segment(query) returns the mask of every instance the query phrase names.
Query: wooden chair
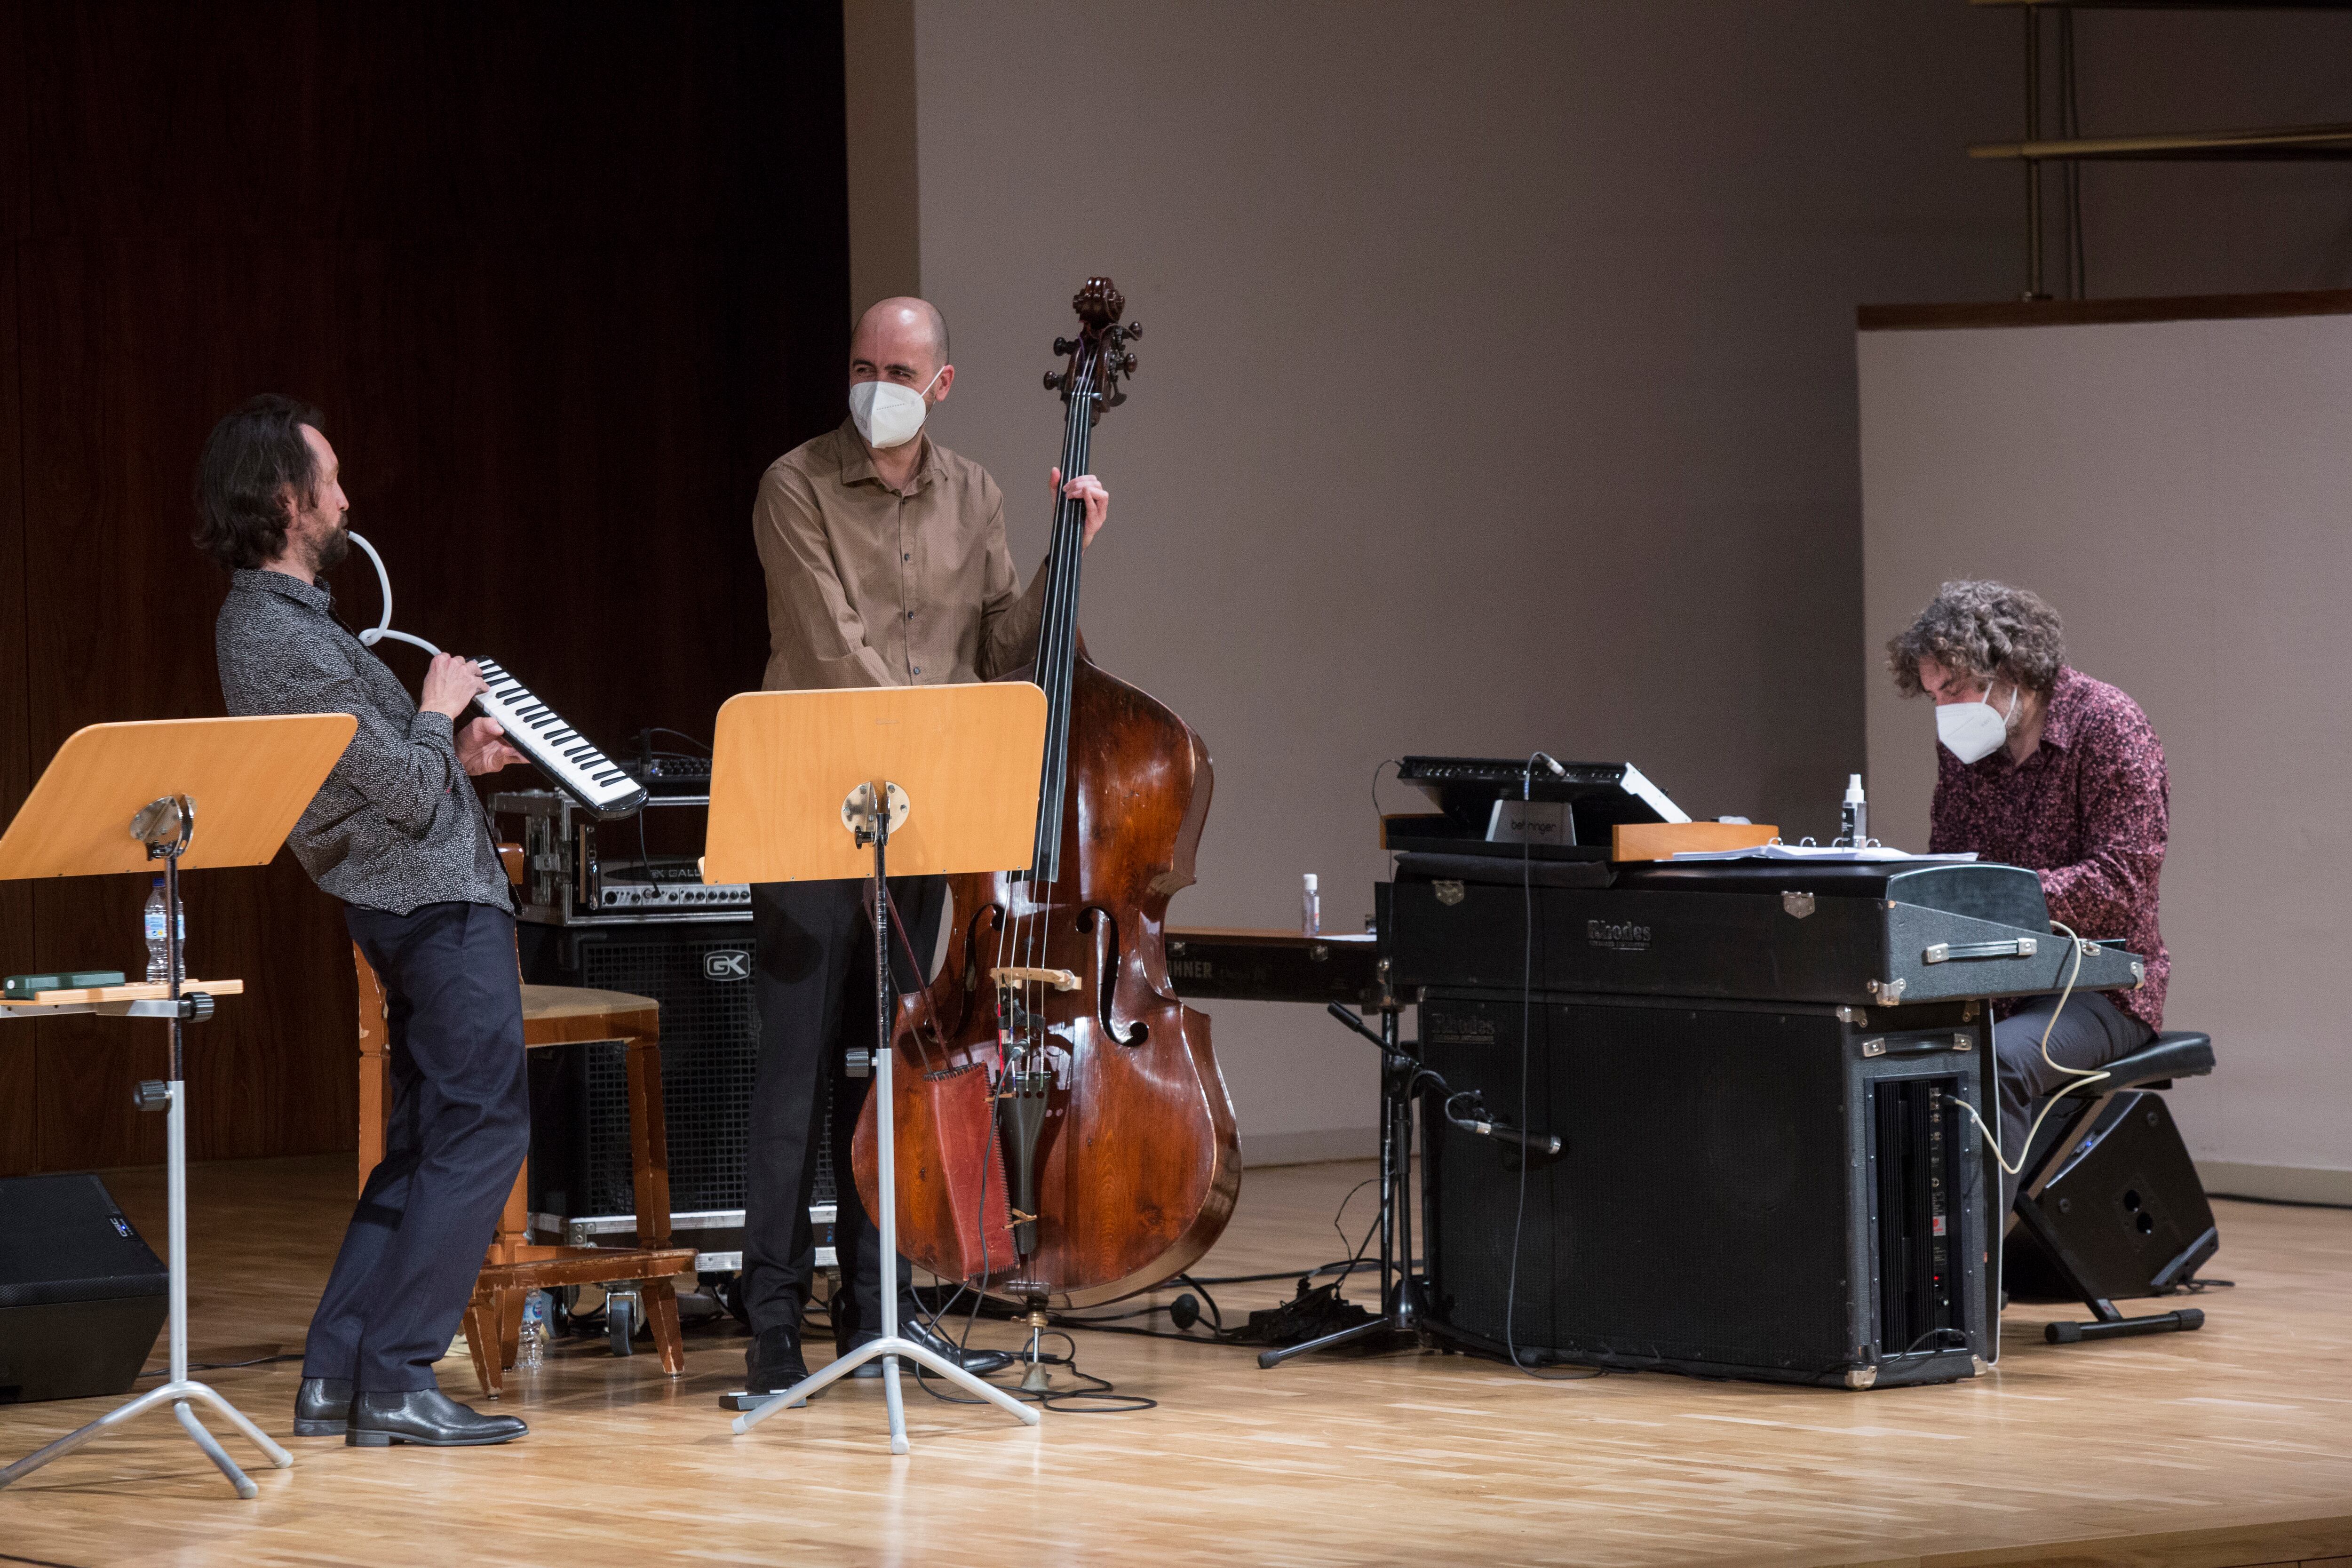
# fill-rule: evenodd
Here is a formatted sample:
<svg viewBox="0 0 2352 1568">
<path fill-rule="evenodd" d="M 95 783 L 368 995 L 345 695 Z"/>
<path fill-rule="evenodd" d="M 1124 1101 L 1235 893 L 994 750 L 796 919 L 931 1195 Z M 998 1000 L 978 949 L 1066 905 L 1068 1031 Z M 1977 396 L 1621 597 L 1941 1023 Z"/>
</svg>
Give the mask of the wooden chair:
<svg viewBox="0 0 2352 1568">
<path fill-rule="evenodd" d="M 692 1269 L 695 1249 L 672 1246 L 660 1059 L 658 1005 L 651 998 L 595 989 L 524 984 L 522 988 L 525 1048 L 617 1039 L 625 1045 L 637 1239 L 634 1247 L 544 1246 L 530 1242 L 528 1209 L 529 1167 L 518 1173 L 466 1313 L 464 1330 L 482 1392 L 494 1399 L 502 1394 L 503 1369 L 514 1364 L 524 1299 L 530 1289 L 583 1284 L 635 1286 L 666 1373 L 676 1377 L 684 1372 L 684 1352 L 672 1276 Z M 383 1155 L 391 1105 L 385 997 L 377 977 L 355 944 L 352 952 L 358 977 L 360 1055 L 359 1178 L 362 1187 Z"/>
</svg>

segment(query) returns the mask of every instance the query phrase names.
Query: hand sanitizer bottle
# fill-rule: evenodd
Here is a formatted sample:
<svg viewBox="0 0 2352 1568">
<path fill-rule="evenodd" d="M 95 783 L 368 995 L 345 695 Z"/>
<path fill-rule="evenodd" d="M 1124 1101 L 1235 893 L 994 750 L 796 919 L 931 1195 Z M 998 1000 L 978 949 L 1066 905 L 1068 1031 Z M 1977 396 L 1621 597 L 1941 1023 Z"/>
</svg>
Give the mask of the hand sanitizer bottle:
<svg viewBox="0 0 2352 1568">
<path fill-rule="evenodd" d="M 1850 777 L 1842 805 L 1839 844 L 1858 850 L 1868 847 L 1867 807 L 1861 773 L 1853 773 Z"/>
</svg>

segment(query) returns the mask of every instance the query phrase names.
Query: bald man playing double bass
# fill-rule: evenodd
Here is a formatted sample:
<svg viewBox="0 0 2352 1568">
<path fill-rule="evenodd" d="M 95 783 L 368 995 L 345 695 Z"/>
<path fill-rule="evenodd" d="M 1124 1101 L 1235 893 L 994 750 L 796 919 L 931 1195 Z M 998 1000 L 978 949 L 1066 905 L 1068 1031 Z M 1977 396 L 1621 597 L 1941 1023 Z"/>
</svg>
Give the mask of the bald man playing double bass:
<svg viewBox="0 0 2352 1568">
<path fill-rule="evenodd" d="M 767 690 L 945 684 L 997 679 L 1034 661 L 1043 606 L 1044 574 L 1023 593 L 1005 538 L 1001 490 L 984 468 L 933 443 L 924 426 L 955 384 L 944 318 L 927 300 L 893 297 L 866 310 L 850 341 L 845 422 L 777 459 L 761 479 L 751 525 L 766 579 L 771 641 Z M 809 1215 L 820 1139 L 829 1139 L 836 1177 L 835 1241 L 841 1281 L 830 1306 L 836 1354 L 880 1336 L 880 1237 L 851 1179 L 850 1142 L 869 1079 L 845 1076 L 849 1050 L 885 1048 L 872 1033 L 873 942 L 858 880 L 755 884 L 756 992 L 761 1025 L 747 1165 L 743 1297 L 752 1332 L 746 1393 L 777 1393 L 806 1376 L 801 1325 L 814 1275 L 814 1239 Z M 944 878 L 892 878 L 891 892 L 913 952 L 933 950 L 944 899 Z M 981 1373 L 1005 1364 L 1001 1352 L 961 1352 L 928 1328 L 908 1293 L 911 1270 L 902 1257 L 893 1260 L 900 1332 Z M 1108 517 L 1108 493 L 1091 474 L 1065 480 L 1055 468 L 1049 486 L 1085 503 L 1084 542 L 1089 545 Z M 924 983 L 900 946 L 891 961 L 901 991 Z M 823 1125 L 827 1079 L 834 1084 L 831 1126 Z M 853 1375 L 880 1376 L 881 1363 L 870 1361 Z"/>
</svg>

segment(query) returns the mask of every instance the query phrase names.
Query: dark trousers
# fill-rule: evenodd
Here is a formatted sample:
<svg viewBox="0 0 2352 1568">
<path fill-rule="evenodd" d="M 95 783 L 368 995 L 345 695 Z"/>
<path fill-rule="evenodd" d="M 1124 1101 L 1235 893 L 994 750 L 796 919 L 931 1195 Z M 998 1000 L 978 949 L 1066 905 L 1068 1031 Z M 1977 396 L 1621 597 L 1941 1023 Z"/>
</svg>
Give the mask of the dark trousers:
<svg viewBox="0 0 2352 1568">
<path fill-rule="evenodd" d="M 872 1079 L 844 1075 L 847 1049 L 876 1045 L 874 933 L 862 882 L 827 881 L 753 885 L 751 892 L 756 943 L 755 986 L 761 1029 L 747 1160 L 742 1289 L 753 1332 L 799 1328 L 814 1275 L 814 1246 L 809 1214 L 821 1139 L 830 1139 L 836 1199 L 835 1246 L 842 1282 L 832 1307 L 835 1335 L 844 1344 L 854 1331 L 880 1328 L 880 1233 L 860 1201 L 851 1166 L 851 1140 Z M 891 879 L 891 891 L 907 930 L 891 937 L 891 969 L 896 988 L 909 991 L 925 978 L 908 957 L 908 947 L 929 964 L 944 901 L 943 878 Z M 910 1268 L 902 1256 L 893 1270 L 900 1292 L 910 1285 Z M 827 1079 L 834 1084 L 832 1125 L 823 1126 Z"/>
<path fill-rule="evenodd" d="M 527 1079 L 513 920 L 506 911 L 466 901 L 428 904 L 405 916 L 347 906 L 347 926 L 386 992 L 392 1109 L 383 1158 L 366 1182 L 309 1331 L 303 1369 L 305 1377 L 351 1379 L 360 1391 L 391 1393 L 435 1388 L 434 1364 L 449 1347 L 530 1141 Z"/>
<path fill-rule="evenodd" d="M 1994 1035 L 2001 1151 L 2005 1164 L 2021 1164 L 2025 1157 L 2027 1132 L 2045 1100 L 2078 1079 L 2052 1067 L 2042 1055 L 2044 1028 L 2049 1030 L 2049 1057 L 2063 1066 L 2084 1069 L 2100 1068 L 2142 1047 L 2152 1037 L 2145 1023 L 2119 1010 L 2101 993 L 2076 991 L 2060 1010 L 2057 993 L 2022 1000 L 2017 1011 L 1995 1023 Z M 2003 1224 L 2021 1177 L 2004 1173 L 2001 1207 L 1991 1219 L 1996 1227 Z M 2064 1111 L 2052 1110 L 2049 1121 L 2063 1119 Z"/>
</svg>

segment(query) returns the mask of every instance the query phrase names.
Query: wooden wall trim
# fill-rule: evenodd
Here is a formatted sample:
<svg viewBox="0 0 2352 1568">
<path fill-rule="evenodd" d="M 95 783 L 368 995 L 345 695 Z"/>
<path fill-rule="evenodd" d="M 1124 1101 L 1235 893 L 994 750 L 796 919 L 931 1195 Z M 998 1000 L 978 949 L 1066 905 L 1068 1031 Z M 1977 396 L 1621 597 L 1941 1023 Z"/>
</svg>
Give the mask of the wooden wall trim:
<svg viewBox="0 0 2352 1568">
<path fill-rule="evenodd" d="M 2254 294 L 2079 300 L 2002 301 L 1935 304 L 1865 305 L 1857 309 L 1857 327 L 1862 331 L 2116 324 L 2179 321 L 2278 318 L 2352 313 L 2352 289 L 2326 289 Z"/>
</svg>

